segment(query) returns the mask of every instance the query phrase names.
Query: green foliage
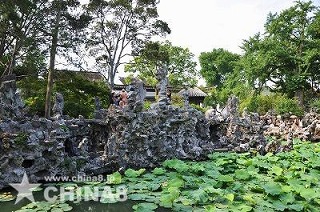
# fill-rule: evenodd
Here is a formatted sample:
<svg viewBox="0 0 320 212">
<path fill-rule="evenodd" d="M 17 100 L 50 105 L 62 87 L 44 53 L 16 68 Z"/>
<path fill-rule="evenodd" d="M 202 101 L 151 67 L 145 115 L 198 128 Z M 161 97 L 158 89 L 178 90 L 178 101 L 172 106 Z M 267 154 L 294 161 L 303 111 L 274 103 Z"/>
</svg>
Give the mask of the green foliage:
<svg viewBox="0 0 320 212">
<path fill-rule="evenodd" d="M 159 19 L 157 8 L 158 1 L 152 0 L 142 1 L 138 0 L 126 1 L 116 1 L 103 0 L 99 1 L 90 1 L 87 8 L 89 13 L 92 15 L 95 21 L 92 25 L 92 32 L 87 46 L 91 49 L 90 54 L 95 57 L 100 69 L 107 71 L 109 82 L 112 88 L 119 65 L 124 63 L 124 61 L 127 55 L 137 55 L 145 45 L 154 36 L 164 36 L 170 33 L 171 31 L 167 23 Z"/>
<path fill-rule="evenodd" d="M 184 103 L 183 97 L 180 95 L 176 93 L 172 93 L 171 97 L 171 101 L 172 105 L 180 107 L 183 107 Z"/>
<path fill-rule="evenodd" d="M 201 107 L 200 105 L 194 104 L 191 103 L 190 106 L 197 110 L 202 112 L 205 113 L 207 109 L 208 108 Z"/>
<path fill-rule="evenodd" d="M 158 206 L 156 204 L 152 203 L 140 203 L 135 205 L 131 208 L 133 208 L 135 212 L 151 212 L 158 208 Z"/>
<path fill-rule="evenodd" d="M 135 170 L 129 168 L 129 170 L 128 168 L 125 172 L 125 176 L 127 177 L 136 178 L 143 174 L 146 170 L 147 169 L 143 169 Z"/>
<path fill-rule="evenodd" d="M 320 111 L 320 99 L 315 99 L 310 102 L 310 107 L 318 112 Z"/>
<path fill-rule="evenodd" d="M 216 92 L 218 92 L 216 88 L 211 88 L 207 93 L 209 94 L 205 97 L 204 101 L 204 105 L 207 106 L 209 106 L 216 107 L 216 106 L 219 102 L 218 97 L 218 93 Z"/>
<path fill-rule="evenodd" d="M 253 112 L 257 112 L 260 114 L 264 114 L 269 111 L 273 111 L 281 115 L 289 114 L 293 114 L 299 116 L 303 115 L 303 110 L 299 105 L 297 101 L 297 100 L 289 98 L 284 95 L 273 93 L 274 94 L 266 95 L 250 95 L 240 103 L 240 111 L 243 111 L 245 107 L 248 111 Z"/>
<path fill-rule="evenodd" d="M 230 75 L 234 70 L 236 66 L 236 62 L 240 59 L 240 55 L 232 53 L 226 50 L 220 48 L 218 49 L 214 49 L 210 52 L 202 52 L 200 55 L 199 59 L 201 68 L 200 72 L 203 78 L 205 79 L 208 86 L 215 86 L 219 89 L 223 84 L 224 82 Z"/>
<path fill-rule="evenodd" d="M 320 144 L 294 140 L 294 149 L 289 152 L 284 152 L 276 154 L 269 153 L 263 156 L 249 153 L 238 154 L 236 153 L 214 153 L 207 156 L 210 160 L 198 162 L 183 161 L 175 159 L 165 161 L 162 167 L 154 169 L 152 172 L 143 173 L 137 181 L 132 181 L 132 178 L 124 177 L 124 181 L 128 187 L 128 197 L 132 200 L 142 200 L 153 205 L 136 205 L 133 209 L 142 209 L 150 207 L 149 211 L 155 210 L 157 206 L 161 206 L 175 210 L 178 208 L 185 208 L 185 211 L 216 211 L 312 211 L 320 208 L 320 195 L 319 184 L 320 172 L 318 171 L 320 159 Z"/>
<path fill-rule="evenodd" d="M 254 93 L 254 91 L 253 87 L 249 84 L 248 83 L 242 70 L 240 66 L 236 66 L 234 70 L 224 82 L 222 86 L 211 93 L 211 99 L 213 99 L 212 105 L 206 105 L 209 106 L 213 106 L 218 103 L 223 105 L 227 102 L 228 98 L 232 95 L 234 95 L 238 97 L 240 101 L 242 101 Z"/>
<path fill-rule="evenodd" d="M 37 77 L 26 77 L 17 82 L 17 87 L 21 90 L 22 98 L 24 99 L 25 103 L 28 108 L 30 113 L 32 114 L 36 114 L 40 116 L 44 116 L 45 99 L 46 91 L 46 86 L 47 82 L 45 80 L 36 78 Z"/>
<path fill-rule="evenodd" d="M 187 85 L 188 86 L 195 86 L 197 83 L 198 72 L 196 68 L 196 62 L 194 62 L 194 54 L 191 53 L 188 48 L 184 48 L 172 45 L 169 41 L 163 43 L 155 42 L 151 42 L 147 43 L 145 47 L 141 52 L 139 56 L 135 57 L 133 61 L 129 64 L 125 66 L 125 71 L 131 73 L 136 73 L 139 78 L 147 82 L 148 85 L 155 86 L 157 82 L 156 77 L 156 72 L 158 68 L 162 65 L 166 65 L 168 69 L 168 77 L 170 85 L 179 87 Z"/>
<path fill-rule="evenodd" d="M 144 110 L 146 110 L 150 109 L 152 102 L 150 101 L 144 101 L 144 105 L 143 106 Z"/>
<path fill-rule="evenodd" d="M 320 55 L 318 50 L 320 45 L 318 33 L 314 30 L 319 22 L 318 7 L 314 6 L 311 1 L 306 2 L 298 1 L 294 5 L 278 14 L 269 14 L 265 26 L 265 33 L 262 35 L 258 33 L 244 42 L 242 47 L 245 53 L 241 59 L 241 63 L 245 71 L 246 77 L 251 86 L 256 86 L 259 90 L 264 86 L 268 86 L 272 81 L 272 87 L 278 91 L 291 97 L 295 96 L 299 98 L 299 103 L 303 103 L 303 96 L 305 91 L 316 89 L 315 86 L 320 79 L 318 73 Z"/>
<path fill-rule="evenodd" d="M 24 133 L 25 132 L 20 132 L 14 140 L 14 143 L 18 145 L 22 146 L 27 144 L 28 134 Z"/>
<path fill-rule="evenodd" d="M 0 76 L 5 70 L 7 74 L 13 73 L 17 75 L 28 74 L 36 74 L 40 69 L 45 67 L 44 64 L 43 47 L 41 49 L 39 43 L 42 38 L 39 28 L 43 29 L 45 13 L 44 10 L 47 5 L 46 5 L 45 1 L 39 1 L 22 0 L 18 1 L 0 1 L 0 39 L 1 43 L 0 54 Z"/>
<path fill-rule="evenodd" d="M 295 99 L 291 99 L 283 97 L 278 99 L 275 109 L 275 110 L 277 113 L 282 115 L 285 114 L 294 114 L 298 116 L 302 116 L 304 112 L 303 110 L 304 109 L 300 107 L 298 101 Z"/>
<path fill-rule="evenodd" d="M 14 200 L 16 197 L 14 195 L 13 196 L 11 192 L 3 192 L 1 193 L 0 194 L 0 202 L 5 202 Z"/>
<path fill-rule="evenodd" d="M 34 202 L 30 203 L 18 210 L 15 211 L 19 212 L 36 211 L 54 212 L 58 212 L 58 211 L 62 212 L 67 211 L 71 211 L 73 207 L 68 204 L 63 202 L 48 202 L 42 201 L 40 202 Z"/>
<path fill-rule="evenodd" d="M 106 183 L 111 184 L 121 184 L 122 180 L 122 177 L 120 173 L 119 172 L 115 172 L 112 174 L 107 176 L 108 182 Z"/>
<path fill-rule="evenodd" d="M 53 92 L 58 92 L 62 93 L 65 101 L 64 108 L 64 113 L 72 117 L 77 117 L 80 115 L 87 117 L 92 117 L 95 108 L 95 104 L 94 99 L 97 95 L 100 99 L 102 107 L 107 108 L 109 104 L 109 89 L 104 82 L 92 82 L 88 80 L 83 76 L 79 73 L 69 73 L 71 72 L 61 73 L 59 71 L 55 84 Z M 25 102 L 29 109 L 32 114 L 44 115 L 44 110 L 46 87 L 46 81 L 32 77 L 24 78 L 18 82 L 18 86 L 21 90 L 22 96 L 25 100 Z"/>
</svg>

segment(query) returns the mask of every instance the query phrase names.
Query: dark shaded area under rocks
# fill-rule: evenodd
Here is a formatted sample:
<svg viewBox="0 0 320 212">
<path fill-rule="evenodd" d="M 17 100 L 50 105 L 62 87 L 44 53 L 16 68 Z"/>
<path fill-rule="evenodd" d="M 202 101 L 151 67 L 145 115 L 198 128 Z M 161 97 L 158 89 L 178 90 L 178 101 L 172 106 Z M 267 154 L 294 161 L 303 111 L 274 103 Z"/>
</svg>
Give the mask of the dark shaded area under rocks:
<svg viewBox="0 0 320 212">
<path fill-rule="evenodd" d="M 287 145 L 271 144 L 267 143 L 264 135 L 276 127 L 272 116 L 260 117 L 256 114 L 244 113 L 241 117 L 238 113 L 238 101 L 236 97 L 231 97 L 223 111 L 211 110 L 204 114 L 189 106 L 186 96 L 184 109 L 172 106 L 166 97 L 166 80 L 159 80 L 160 93 L 159 102 L 152 105 L 149 110 L 143 112 L 143 90 L 138 80 L 130 87 L 129 96 L 129 104 L 123 110 L 115 107 L 107 109 L 101 109 L 97 100 L 95 119 L 71 118 L 63 115 L 64 100 L 62 94 L 56 94 L 56 100 L 53 109 L 54 114 L 51 119 L 27 115 L 24 105 L 16 89 L 15 76 L 9 76 L 1 79 L 0 92 L 0 189 L 13 182 L 20 182 L 24 173 L 27 172 L 30 181 L 34 182 L 43 180 L 47 176 L 74 176 L 97 175 L 127 168 L 149 168 L 157 166 L 164 160 L 173 158 L 193 160 L 204 160 L 208 154 L 217 151 L 233 151 L 242 152 L 254 150 L 263 154 L 267 151 L 278 151 L 290 148 L 292 138 L 295 134 L 287 130 L 291 136 L 286 136 L 278 130 L 275 134 L 279 137 L 286 137 Z M 317 117 L 312 121 L 306 121 L 306 140 L 315 135 L 318 126 Z"/>
</svg>

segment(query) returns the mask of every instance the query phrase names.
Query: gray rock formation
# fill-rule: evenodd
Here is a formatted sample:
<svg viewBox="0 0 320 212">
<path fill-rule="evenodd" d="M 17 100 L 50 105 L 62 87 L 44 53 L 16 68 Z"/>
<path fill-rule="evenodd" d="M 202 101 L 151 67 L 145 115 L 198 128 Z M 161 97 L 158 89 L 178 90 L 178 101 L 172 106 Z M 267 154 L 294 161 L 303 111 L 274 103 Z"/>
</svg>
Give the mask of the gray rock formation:
<svg viewBox="0 0 320 212">
<path fill-rule="evenodd" d="M 184 102 L 184 107 L 187 108 L 189 107 L 189 93 L 187 88 L 185 88 L 182 93 L 182 97 Z"/>
<path fill-rule="evenodd" d="M 55 100 L 54 105 L 52 109 L 53 113 L 53 117 L 56 119 L 60 119 L 63 115 L 64 103 L 64 99 L 62 94 L 60 93 L 56 93 L 55 98 Z"/>
<path fill-rule="evenodd" d="M 76 119 L 65 119 L 68 117 L 63 115 L 63 98 L 58 95 L 54 112 L 57 118 L 50 120 L 44 118 L 23 116 L 24 110 L 21 100 L 16 93 L 15 80 L 3 80 L 0 86 L 0 112 L 0 189 L 13 182 L 19 182 L 26 170 L 32 182 L 43 180 L 47 176 L 57 176 L 94 175 L 113 172 L 122 168 L 128 168 L 155 167 L 165 160 L 173 158 L 195 160 L 205 159 L 210 152 L 221 150 L 242 152 L 253 150 L 263 153 L 270 150 L 274 152 L 288 150 L 292 147 L 292 139 L 307 132 L 306 138 L 320 139 L 320 115 L 310 114 L 300 121 L 296 116 L 286 120 L 268 113 L 265 117 L 245 111 L 240 117 L 238 110 L 238 101 L 236 97 L 231 97 L 225 109 L 221 110 L 212 110 L 205 115 L 191 107 L 178 108 L 168 104 L 166 94 L 166 81 L 160 81 L 161 99 L 158 106 L 146 111 L 142 111 L 143 99 L 141 93 L 141 84 L 137 83 L 130 89 L 127 109 L 123 110 L 118 109 L 106 110 L 101 108 L 98 100 L 96 100 L 95 119 L 85 119 L 81 116 Z M 276 132 L 281 136 L 286 135 L 287 145 L 281 146 L 276 142 L 267 144 L 263 133 L 268 133 L 272 127 L 277 127 Z M 161 70 L 162 78 L 167 75 Z M 303 129 L 303 133 L 299 133 L 299 129 Z"/>
<path fill-rule="evenodd" d="M 161 66 L 163 67 L 158 68 L 156 74 L 156 78 L 158 81 L 157 88 L 159 91 L 159 98 L 158 103 L 160 107 L 164 107 L 167 105 L 168 105 L 167 93 L 167 89 L 168 81 L 167 76 L 168 72 L 166 67 L 165 66 Z"/>
<path fill-rule="evenodd" d="M 13 182 L 19 182 L 25 170 L 33 183 L 49 176 L 57 176 L 94 175 L 104 173 L 109 173 L 123 167 L 153 167 L 159 165 L 163 160 L 171 158 L 190 159 L 194 160 L 203 159 L 215 149 L 215 141 L 210 140 L 210 131 L 207 122 L 202 113 L 192 108 L 182 109 L 167 105 L 165 109 L 160 107 L 147 111 L 140 111 L 141 102 L 136 91 L 133 90 L 132 107 L 128 110 L 120 110 L 116 109 L 108 111 L 100 108 L 98 102 L 95 111 L 100 115 L 95 119 L 85 119 L 81 116 L 77 119 L 63 119 L 68 116 L 63 116 L 63 97 L 58 94 L 54 110 L 55 118 L 51 120 L 36 116 L 32 118 L 25 116 L 18 120 L 14 119 L 18 113 L 13 113 L 18 101 L 11 100 L 11 107 L 2 107 L 1 109 L 6 116 L 1 116 L 0 123 L 0 189 Z M 5 92 L 15 93 L 15 88 L 4 90 L 3 96 L 9 96 Z"/>
<path fill-rule="evenodd" d="M 109 123 L 110 131 L 105 151 L 106 161 L 114 159 L 120 162 L 121 167 L 153 167 L 157 165 L 162 161 L 169 158 L 191 159 L 195 160 L 200 159 L 204 159 L 206 155 L 213 151 L 214 147 L 214 142 L 210 140 L 210 133 L 205 119 L 202 113 L 192 108 L 186 109 L 177 108 L 169 105 L 167 110 L 158 109 L 137 113 L 117 113 L 109 114 L 107 121 Z"/>
<path fill-rule="evenodd" d="M 125 108 L 126 110 L 136 112 L 141 112 L 143 109 L 144 99 L 146 95 L 146 91 L 143 86 L 143 82 L 142 81 L 137 79 L 133 79 L 133 81 L 131 85 L 129 86 L 128 99 L 128 103 L 126 107 Z"/>
<path fill-rule="evenodd" d="M 238 107 L 239 101 L 235 96 L 231 96 L 228 100 L 226 107 L 220 112 L 216 109 L 211 109 L 205 113 L 206 118 L 210 125 L 211 133 L 211 139 L 216 138 L 219 142 L 215 143 L 218 147 L 218 148 L 230 151 L 245 152 L 251 150 L 259 151 L 259 152 L 264 154 L 265 150 L 266 141 L 263 135 L 263 126 L 257 114 L 249 114 L 245 112 L 242 117 L 239 116 Z"/>
<path fill-rule="evenodd" d="M 25 105 L 21 99 L 19 94 L 16 88 L 16 79 L 15 75 L 8 75 L 10 76 L 5 76 L 2 78 L 0 78 L 0 119 L 16 119 L 23 118 L 24 114 L 24 109 Z"/>
</svg>

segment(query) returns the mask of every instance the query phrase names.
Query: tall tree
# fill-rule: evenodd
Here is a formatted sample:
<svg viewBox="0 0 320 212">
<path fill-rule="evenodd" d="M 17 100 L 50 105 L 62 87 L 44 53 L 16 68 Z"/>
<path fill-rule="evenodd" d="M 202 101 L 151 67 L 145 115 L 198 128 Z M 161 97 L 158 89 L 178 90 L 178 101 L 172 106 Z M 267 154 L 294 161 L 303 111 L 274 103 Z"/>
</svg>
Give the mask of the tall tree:
<svg viewBox="0 0 320 212">
<path fill-rule="evenodd" d="M 220 88 L 226 80 L 234 71 L 237 64 L 237 60 L 238 62 L 240 58 L 240 55 L 232 53 L 224 49 L 220 48 L 218 49 L 214 49 L 210 52 L 202 52 L 199 57 L 200 64 L 201 68 L 200 72 L 202 76 L 205 80 L 208 86 L 214 86 L 218 88 Z"/>
<path fill-rule="evenodd" d="M 35 62 L 37 60 L 29 58 L 32 54 L 34 56 L 40 52 L 39 44 L 39 40 L 41 37 L 39 31 L 43 26 L 43 19 L 44 15 L 43 12 L 47 2 L 47 0 L 21 0 L 19 1 L 1 1 L 0 5 L 0 72 L 4 75 L 13 73 L 14 69 L 17 65 L 22 66 L 23 63 L 28 63 L 29 67 L 31 62 Z"/>
<path fill-rule="evenodd" d="M 199 74 L 196 68 L 196 63 L 194 60 L 194 54 L 190 52 L 188 48 L 184 48 L 172 45 L 169 41 L 163 43 L 155 42 L 149 42 L 141 52 L 139 56 L 135 57 L 131 63 L 125 66 L 125 71 L 132 73 L 137 73 L 139 78 L 145 81 L 150 85 L 155 86 L 157 82 L 155 76 L 158 66 L 166 65 L 168 69 L 168 73 L 169 83 L 172 86 L 195 86 L 197 83 L 197 79 Z"/>
<path fill-rule="evenodd" d="M 311 84 L 319 80 L 313 75 L 319 71 L 320 51 L 320 40 L 319 35 L 320 17 L 319 7 L 314 6 L 311 1 L 307 2 L 297 1 L 295 5 L 283 11 L 279 14 L 269 14 L 265 27 L 266 34 L 262 35 L 258 34 L 245 41 L 242 48 L 245 52 L 242 62 L 246 71 L 248 78 L 252 84 L 259 87 L 264 86 L 268 86 L 268 82 L 273 82 L 273 87 L 282 92 L 287 94 L 292 97 L 297 97 L 301 105 L 303 104 L 305 91 L 311 88 Z"/>
<path fill-rule="evenodd" d="M 46 21 L 47 21 L 47 27 L 43 30 L 43 34 L 47 37 L 47 43 L 49 47 L 49 57 L 48 80 L 46 93 L 45 110 L 45 117 L 50 118 L 52 93 L 54 78 L 54 72 L 55 68 L 56 56 L 59 52 L 63 57 L 63 54 L 72 49 L 73 46 L 78 45 L 79 38 L 78 37 L 78 31 L 83 29 L 87 26 L 91 19 L 90 17 L 84 13 L 81 14 L 73 12 L 80 6 L 79 0 L 53 0 L 47 10 L 48 14 Z"/>
<path fill-rule="evenodd" d="M 111 88 L 113 89 L 115 77 L 118 71 L 119 66 L 125 63 L 124 59 L 128 56 L 136 55 L 143 46 L 144 43 L 148 41 L 155 35 L 165 35 L 171 31 L 165 22 L 158 19 L 157 5 L 160 1 L 156 0 L 91 0 L 88 6 L 88 8 L 95 20 L 92 26 L 92 33 L 88 45 L 90 48 L 90 53 L 95 57 L 100 69 L 107 73 L 107 77 Z"/>
</svg>

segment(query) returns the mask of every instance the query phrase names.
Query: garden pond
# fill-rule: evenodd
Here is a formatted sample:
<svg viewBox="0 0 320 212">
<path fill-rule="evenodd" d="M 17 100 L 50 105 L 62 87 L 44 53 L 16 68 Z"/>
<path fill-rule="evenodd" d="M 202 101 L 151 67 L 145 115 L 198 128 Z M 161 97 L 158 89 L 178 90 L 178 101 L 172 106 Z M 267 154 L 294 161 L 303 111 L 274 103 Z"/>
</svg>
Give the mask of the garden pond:
<svg viewBox="0 0 320 212">
<path fill-rule="evenodd" d="M 49 211 L 53 212 L 74 211 L 119 211 L 123 212 L 134 211 L 226 211 L 320 211 L 320 144 L 294 140 L 294 149 L 289 152 L 283 152 L 275 154 L 269 153 L 263 156 L 255 152 L 238 154 L 234 153 L 213 153 L 207 156 L 209 160 L 198 162 L 173 159 L 164 161 L 161 167 L 150 170 L 141 169 L 137 170 L 128 169 L 122 174 L 116 172 L 109 176 L 107 182 L 67 183 L 54 184 L 68 191 L 78 192 L 82 201 L 75 203 L 60 195 L 57 202 L 52 204 L 43 201 L 43 190 L 33 192 L 37 202 L 31 203 L 26 198 L 14 206 L 15 192 L 4 190 L 0 192 L 0 212 L 15 211 Z M 110 195 L 101 195 L 98 202 L 92 200 L 84 201 L 88 196 L 84 195 L 83 187 L 101 187 L 108 186 L 111 190 Z M 125 190 L 116 190 L 120 187 Z M 44 188 L 51 185 L 43 185 Z"/>
</svg>

